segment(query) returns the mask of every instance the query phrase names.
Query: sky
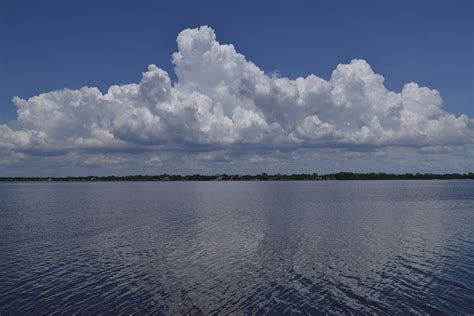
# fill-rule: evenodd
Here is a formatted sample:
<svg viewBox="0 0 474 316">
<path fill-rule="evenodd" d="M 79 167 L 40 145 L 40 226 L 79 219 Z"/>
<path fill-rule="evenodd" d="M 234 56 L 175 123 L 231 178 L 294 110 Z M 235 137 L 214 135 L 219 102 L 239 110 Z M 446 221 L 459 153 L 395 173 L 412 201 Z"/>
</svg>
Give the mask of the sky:
<svg viewBox="0 0 474 316">
<path fill-rule="evenodd" d="M 354 171 L 359 172 L 468 172 L 474 170 L 474 128 L 473 65 L 474 11 L 472 1 L 453 0 L 447 1 L 175 1 L 165 4 L 154 1 L 19 1 L 3 0 L 0 6 L 0 175 L 120 175 L 136 173 L 273 173 Z"/>
</svg>

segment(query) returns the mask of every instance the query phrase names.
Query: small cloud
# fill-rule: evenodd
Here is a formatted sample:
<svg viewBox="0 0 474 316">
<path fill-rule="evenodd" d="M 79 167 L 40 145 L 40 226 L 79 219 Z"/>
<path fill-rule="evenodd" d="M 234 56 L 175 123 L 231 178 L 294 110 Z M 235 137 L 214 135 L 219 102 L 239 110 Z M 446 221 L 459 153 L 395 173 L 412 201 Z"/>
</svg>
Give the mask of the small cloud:
<svg viewBox="0 0 474 316">
<path fill-rule="evenodd" d="M 254 164 L 269 163 L 275 163 L 279 161 L 279 159 L 275 158 L 276 157 L 257 155 L 254 155 L 250 157 L 249 162 Z"/>
<path fill-rule="evenodd" d="M 7 153 L 2 156 L 1 154 L 0 157 L 0 164 L 3 165 L 15 164 L 23 160 L 27 157 L 24 153 L 14 152 L 10 152 L 12 153 Z"/>
<path fill-rule="evenodd" d="M 149 158 L 150 159 L 145 160 L 145 163 L 151 165 L 160 165 L 162 164 L 162 160 L 160 156 L 156 155 Z"/>
<path fill-rule="evenodd" d="M 130 162 L 129 158 L 113 156 L 101 155 L 94 155 L 96 156 L 91 156 L 86 158 L 83 162 L 84 163 L 81 164 L 90 166 L 97 165 L 101 166 L 104 165 L 114 165 L 126 163 Z"/>
<path fill-rule="evenodd" d="M 199 161 L 214 162 L 230 162 L 231 160 L 227 153 L 218 151 L 210 151 L 212 152 L 193 154 L 187 155 L 182 158 L 186 161 L 195 162 Z"/>
</svg>

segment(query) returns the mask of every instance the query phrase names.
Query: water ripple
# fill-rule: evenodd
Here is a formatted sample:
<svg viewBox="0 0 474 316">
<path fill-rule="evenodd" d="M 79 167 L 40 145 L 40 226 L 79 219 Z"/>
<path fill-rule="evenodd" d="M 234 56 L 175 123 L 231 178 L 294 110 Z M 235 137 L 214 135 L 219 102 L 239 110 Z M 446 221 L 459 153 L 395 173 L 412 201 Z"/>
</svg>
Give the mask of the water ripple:
<svg viewBox="0 0 474 316">
<path fill-rule="evenodd" d="M 474 309 L 474 184 L 469 181 L 443 181 L 345 182 L 133 183 L 20 184 L 0 186 L 0 315 L 35 314 L 234 314 L 474 314 Z"/>
</svg>

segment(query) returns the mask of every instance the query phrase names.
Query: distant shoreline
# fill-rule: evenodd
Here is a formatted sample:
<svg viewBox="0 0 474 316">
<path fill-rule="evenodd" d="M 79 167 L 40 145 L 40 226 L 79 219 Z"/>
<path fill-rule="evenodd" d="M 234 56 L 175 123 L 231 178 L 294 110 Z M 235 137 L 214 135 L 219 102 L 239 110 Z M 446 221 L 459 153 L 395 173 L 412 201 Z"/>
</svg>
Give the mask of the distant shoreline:
<svg viewBox="0 0 474 316">
<path fill-rule="evenodd" d="M 263 173 L 255 175 L 230 175 L 226 174 L 208 175 L 202 175 L 198 174 L 190 175 L 175 175 L 171 174 L 151 175 L 108 176 L 48 177 L 0 177 L 0 182 L 102 182 L 127 181 L 141 181 L 145 182 L 150 181 L 323 181 L 346 180 L 456 180 L 467 179 L 474 180 L 474 173 L 470 172 L 461 174 L 457 173 L 443 174 L 419 173 L 413 174 L 409 173 L 403 174 L 381 173 L 362 173 L 340 172 L 339 173 L 320 175 L 316 173 L 308 174 L 292 174 L 288 175 L 284 174 L 269 174 Z"/>
</svg>

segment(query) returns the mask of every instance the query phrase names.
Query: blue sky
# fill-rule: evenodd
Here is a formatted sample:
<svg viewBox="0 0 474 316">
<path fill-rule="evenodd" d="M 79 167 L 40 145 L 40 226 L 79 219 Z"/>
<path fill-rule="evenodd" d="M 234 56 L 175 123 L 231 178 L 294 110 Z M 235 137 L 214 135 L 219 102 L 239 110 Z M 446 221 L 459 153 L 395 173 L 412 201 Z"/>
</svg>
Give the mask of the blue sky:
<svg viewBox="0 0 474 316">
<path fill-rule="evenodd" d="M 474 62 L 473 55 L 474 21 L 473 2 L 456 0 L 436 1 L 203 1 L 169 1 L 165 3 L 154 1 L 17 1 L 5 0 L 1 2 L 0 51 L 0 122 L 15 119 L 15 108 L 11 101 L 13 96 L 27 98 L 41 93 L 66 87 L 96 86 L 104 90 L 113 84 L 135 82 L 148 64 L 154 63 L 172 74 L 171 53 L 176 50 L 176 35 L 185 28 L 209 25 L 215 29 L 221 42 L 234 44 L 239 51 L 265 71 L 278 71 L 283 75 L 292 78 L 313 73 L 327 79 L 336 65 L 358 57 L 367 60 L 377 73 L 383 74 L 387 88 L 398 91 L 404 83 L 412 81 L 440 91 L 449 112 L 474 116 L 473 77 Z"/>
<path fill-rule="evenodd" d="M 309 121 L 318 126 L 318 132 L 304 130 L 302 119 L 289 122 L 288 117 L 308 116 L 322 110 L 318 107 L 322 99 L 314 101 L 318 110 L 272 116 L 279 109 L 266 110 L 268 100 L 263 102 L 259 96 L 252 96 L 252 105 L 270 127 L 274 122 L 287 131 L 290 138 L 297 133 L 300 147 L 314 150 L 300 152 L 287 144 L 275 146 L 276 134 L 255 146 L 256 130 L 241 132 L 230 141 L 218 144 L 209 137 L 189 142 L 189 138 L 181 135 L 178 141 L 170 141 L 173 136 L 167 136 L 167 142 L 191 152 L 200 163 L 197 168 L 204 171 L 255 170 L 242 164 L 242 160 L 255 160 L 257 170 L 271 161 L 285 162 L 285 169 L 305 171 L 312 169 L 312 156 L 346 146 L 343 153 L 330 153 L 341 159 L 339 164 L 321 170 L 338 171 L 348 156 L 363 152 L 379 152 L 376 169 L 390 171 L 419 170 L 432 171 L 463 170 L 469 167 L 472 141 L 467 135 L 472 133 L 474 112 L 473 81 L 474 31 L 473 2 L 460 0 L 412 1 L 176 1 L 165 3 L 154 1 L 23 1 L 3 0 L 0 5 L 0 124 L 4 123 L 5 170 L 13 174 L 11 162 L 17 159 L 38 165 L 24 172 L 35 173 L 61 164 L 64 173 L 82 173 L 92 171 L 108 173 L 110 169 L 92 169 L 102 161 L 110 166 L 110 161 L 131 161 L 123 156 L 113 156 L 109 147 L 81 149 L 79 154 L 77 148 L 53 135 L 64 122 L 58 123 L 49 129 L 37 127 L 31 122 L 43 119 L 48 123 L 48 114 L 24 117 L 18 122 L 13 96 L 20 97 L 28 114 L 51 107 L 52 97 L 57 107 L 68 106 L 72 96 L 49 96 L 38 106 L 26 100 L 31 97 L 65 88 L 97 87 L 104 95 L 110 86 L 140 82 L 149 64 L 155 64 L 167 73 L 173 83 L 182 81 L 181 86 L 198 87 L 196 91 L 207 96 L 220 108 L 221 99 L 196 77 L 185 74 L 200 69 L 182 64 L 182 78 L 178 78 L 172 62 L 172 53 L 178 51 L 177 36 L 181 31 L 206 25 L 213 29 L 220 44 L 233 44 L 236 51 L 252 62 L 270 77 L 294 79 L 312 74 L 329 81 L 338 64 L 352 65 L 339 71 L 341 79 L 370 69 L 383 76 L 385 89 L 398 94 L 408 82 L 439 91 L 444 102 L 416 87 L 407 92 L 403 107 L 409 108 L 409 100 L 417 98 L 420 108 L 410 111 L 423 117 L 419 126 L 431 121 L 434 126 L 447 126 L 437 130 L 411 131 L 396 137 L 387 134 L 383 141 L 368 140 L 382 137 L 368 124 L 373 113 L 361 114 L 339 110 L 313 117 Z M 191 171 L 166 164 L 166 155 L 174 155 L 170 149 L 162 149 L 163 140 L 155 134 L 167 133 L 169 129 L 140 134 L 132 128 L 148 129 L 145 123 L 110 132 L 121 142 L 130 142 L 140 147 L 119 151 L 128 155 L 143 151 L 147 153 L 142 160 L 159 162 L 157 171 Z M 358 129 L 369 125 L 370 134 L 361 140 L 364 129 L 343 137 L 342 121 L 359 116 L 353 123 Z M 422 166 L 417 155 L 440 152 L 456 155 L 457 167 L 449 166 L 449 158 L 435 158 L 426 156 Z M 91 155 L 93 151 L 100 151 L 102 156 L 84 157 L 58 162 L 60 153 Z M 374 165 L 361 156 L 359 161 L 349 165 L 350 169 L 362 171 Z M 393 126 L 392 118 L 377 117 L 386 131 Z M 345 106 L 355 111 L 360 96 L 354 95 Z M 223 104 L 224 116 L 236 120 L 235 111 Z M 194 41 L 200 36 L 208 36 L 208 29 L 186 35 Z M 442 107 L 444 120 L 440 123 L 430 118 Z M 92 124 L 84 135 L 73 139 L 84 141 L 97 125 Z M 236 75 L 230 79 L 229 89 L 243 80 Z M 73 120 L 81 120 L 83 116 L 65 111 L 53 115 L 76 115 Z M 259 150 L 240 149 L 248 141 Z M 143 165 L 123 169 L 131 172 L 143 170 Z M 329 143 L 327 134 L 332 127 L 334 143 Z M 460 121 L 448 121 L 447 114 L 454 114 Z M 350 81 L 341 88 L 353 93 Z M 301 156 L 290 161 L 287 155 L 296 153 Z M 400 154 L 407 148 L 415 148 L 413 153 Z M 350 63 L 354 59 L 364 59 L 367 63 Z M 203 55 L 189 60 L 202 62 Z M 152 69 L 149 76 L 162 76 Z M 25 142 L 21 130 L 30 136 Z M 245 102 L 237 108 L 249 109 Z M 452 124 L 460 128 L 455 131 L 449 129 Z M 269 169 L 279 171 L 276 163 Z M 338 109 L 338 100 L 330 104 Z M 306 165 L 297 160 L 304 156 Z M 161 117 L 151 110 L 157 121 Z M 423 112 L 433 106 L 434 112 Z M 90 158 L 86 167 L 80 164 Z M 94 103 L 93 111 L 101 106 Z M 251 141 L 246 136 L 253 132 Z M 270 85 L 282 86 L 276 81 Z M 247 124 L 252 117 L 246 115 Z"/>
</svg>

